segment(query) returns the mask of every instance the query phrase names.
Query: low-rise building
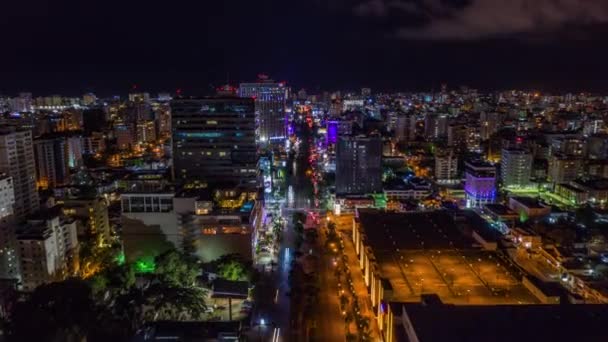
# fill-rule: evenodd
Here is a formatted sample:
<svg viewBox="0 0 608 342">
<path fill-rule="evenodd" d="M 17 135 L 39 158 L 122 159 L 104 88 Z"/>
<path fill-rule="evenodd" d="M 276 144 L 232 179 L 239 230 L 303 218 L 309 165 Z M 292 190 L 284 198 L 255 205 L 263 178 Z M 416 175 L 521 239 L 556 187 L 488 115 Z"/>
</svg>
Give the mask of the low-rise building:
<svg viewBox="0 0 608 342">
<path fill-rule="evenodd" d="M 509 208 L 520 215 L 520 217 L 535 218 L 547 216 L 551 213 L 551 208 L 541 203 L 537 199 L 530 197 L 510 197 L 509 200 Z"/>
</svg>

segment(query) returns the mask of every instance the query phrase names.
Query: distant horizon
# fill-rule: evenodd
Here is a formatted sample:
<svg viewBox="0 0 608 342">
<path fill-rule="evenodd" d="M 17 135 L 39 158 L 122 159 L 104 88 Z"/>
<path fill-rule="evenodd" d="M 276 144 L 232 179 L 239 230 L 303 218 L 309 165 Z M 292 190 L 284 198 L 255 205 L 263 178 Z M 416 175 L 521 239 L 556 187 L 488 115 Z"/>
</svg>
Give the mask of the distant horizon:
<svg viewBox="0 0 608 342">
<path fill-rule="evenodd" d="M 99 98 L 108 98 L 116 96 L 122 97 L 134 93 L 148 93 L 155 96 L 161 93 L 167 93 L 175 96 L 179 90 L 183 96 L 205 96 L 214 95 L 218 87 L 227 84 L 237 87 L 242 83 L 250 83 L 256 80 L 248 80 L 236 81 L 232 80 L 228 83 L 219 81 L 209 83 L 205 86 L 193 87 L 164 87 L 160 86 L 146 87 L 146 83 L 139 83 L 129 86 L 118 86 L 114 88 L 99 88 L 90 86 L 79 89 L 70 87 L 59 87 L 54 90 L 42 90 L 35 86 L 28 88 L 6 90 L 0 84 L 0 96 L 16 97 L 21 93 L 32 93 L 32 97 L 45 97 L 57 95 L 64 97 L 80 97 L 91 92 Z M 364 88 L 370 88 L 373 94 L 416 93 L 440 93 L 443 81 L 431 87 L 378 87 L 362 84 L 358 86 L 330 87 L 316 86 L 308 86 L 291 83 L 289 80 L 281 79 L 281 82 L 286 82 L 286 87 L 290 87 L 294 94 L 303 89 L 310 95 L 319 95 L 325 92 L 331 93 L 335 92 L 358 93 Z M 545 87 L 546 89 L 531 86 L 523 87 L 477 87 L 466 84 L 452 85 L 448 84 L 447 90 L 459 92 L 461 87 L 477 90 L 481 94 L 489 94 L 510 91 L 539 92 L 543 95 L 558 96 L 568 94 L 608 95 L 608 90 L 590 89 L 578 89 L 571 87 Z"/>
</svg>

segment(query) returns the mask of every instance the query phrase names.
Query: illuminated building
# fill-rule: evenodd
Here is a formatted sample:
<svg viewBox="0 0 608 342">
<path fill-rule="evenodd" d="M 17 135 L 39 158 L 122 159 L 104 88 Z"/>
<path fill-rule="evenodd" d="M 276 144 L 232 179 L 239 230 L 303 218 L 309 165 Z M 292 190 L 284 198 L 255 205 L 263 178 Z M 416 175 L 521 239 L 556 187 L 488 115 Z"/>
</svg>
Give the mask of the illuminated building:
<svg viewBox="0 0 608 342">
<path fill-rule="evenodd" d="M 551 152 L 555 154 L 556 153 L 561 153 L 565 155 L 577 157 L 583 157 L 585 154 L 585 142 L 583 139 L 574 137 L 559 137 L 551 140 Z"/>
<path fill-rule="evenodd" d="M 447 142 L 448 146 L 457 147 L 462 147 L 466 146 L 467 134 L 467 126 L 463 123 L 453 123 L 447 126 Z"/>
<path fill-rule="evenodd" d="M 42 138 L 34 140 L 34 148 L 36 163 L 36 174 L 38 187 L 43 189 L 54 188 L 60 186 L 66 185 L 70 182 L 69 163 L 69 151 L 67 141 L 64 137 L 53 137 L 49 138 Z"/>
<path fill-rule="evenodd" d="M 558 184 L 561 183 L 567 183 L 580 177 L 583 170 L 583 160 L 579 158 L 567 156 L 563 154 L 559 153 L 550 157 L 548 165 L 548 181 Z"/>
<path fill-rule="evenodd" d="M 260 143 L 264 144 L 273 142 L 282 144 L 287 137 L 286 126 L 286 109 L 287 89 L 283 83 L 276 83 L 272 80 L 269 80 L 266 75 L 261 75 L 260 79 L 255 83 L 241 83 L 239 89 L 239 96 L 246 98 L 255 98 L 255 108 L 257 127 L 257 137 Z"/>
<path fill-rule="evenodd" d="M 495 133 L 498 129 L 500 124 L 500 114 L 495 112 L 491 112 L 487 113 L 483 111 L 480 115 L 480 139 L 484 141 L 490 139 L 491 135 Z"/>
<path fill-rule="evenodd" d="M 502 149 L 501 162 L 501 178 L 503 187 L 514 188 L 527 188 L 530 184 L 533 159 L 531 153 L 522 149 L 512 148 Z"/>
<path fill-rule="evenodd" d="M 120 150 L 127 150 L 131 149 L 135 142 L 134 135 L 132 131 L 131 126 L 125 123 L 117 123 L 114 128 L 114 135 L 116 138 L 116 142 Z"/>
<path fill-rule="evenodd" d="M 149 93 L 145 92 L 141 93 L 130 93 L 128 96 L 129 102 L 142 103 L 147 103 L 150 101 L 150 97 Z"/>
<path fill-rule="evenodd" d="M 338 140 L 338 121 L 328 121 L 327 124 L 327 144 L 336 144 Z"/>
<path fill-rule="evenodd" d="M 238 253 L 247 259 L 251 259 L 254 241 L 251 237 L 261 224 L 261 203 L 255 200 L 256 190 L 251 191 L 241 188 L 235 188 L 211 191 L 210 189 L 191 189 L 176 193 L 161 179 L 154 185 L 153 180 L 144 177 L 126 184 L 126 189 L 131 189 L 121 195 L 122 217 L 122 236 L 127 259 L 135 261 L 145 257 L 153 257 L 171 248 L 175 248 L 196 254 L 204 261 L 212 261 L 225 254 Z"/>
<path fill-rule="evenodd" d="M 12 99 L 11 102 L 11 111 L 16 112 L 32 112 L 33 110 L 33 103 L 32 94 L 30 93 L 20 93 L 18 97 Z"/>
<path fill-rule="evenodd" d="M 12 177 L 15 196 L 14 214 L 18 220 L 39 209 L 39 203 L 38 194 L 36 186 L 36 170 L 31 131 L 19 131 L 12 127 L 5 127 L 0 129 L 0 172 Z"/>
<path fill-rule="evenodd" d="M 63 213 L 67 216 L 73 217 L 83 221 L 86 227 L 83 232 L 78 231 L 79 235 L 98 236 L 101 243 L 110 243 L 111 230 L 108 213 L 108 208 L 104 199 L 100 198 L 77 198 L 64 200 L 62 204 Z"/>
<path fill-rule="evenodd" d="M 381 163 L 382 155 L 382 140 L 378 137 L 367 137 L 363 136 L 355 137 L 349 137 L 345 136 L 339 138 L 336 151 L 336 193 L 340 195 L 357 194 L 376 193 L 382 191 L 382 167 Z"/>
<path fill-rule="evenodd" d="M 19 274 L 18 265 L 18 260 L 15 248 L 15 227 L 13 218 L 13 207 L 15 203 L 15 197 L 12 178 L 5 175 L 0 177 L 0 278 L 7 279 L 17 278 Z"/>
<path fill-rule="evenodd" d="M 457 177 L 458 169 L 458 159 L 451 148 L 446 150 L 440 150 L 436 152 L 435 157 L 435 178 L 437 182 L 444 183 L 448 182 L 458 181 Z"/>
<path fill-rule="evenodd" d="M 85 106 L 89 106 L 94 104 L 97 102 L 97 98 L 95 94 L 91 93 L 87 93 L 82 96 L 82 104 Z"/>
<path fill-rule="evenodd" d="M 255 137 L 255 125 L 254 100 L 250 98 L 240 98 L 226 95 L 226 96 L 199 98 L 178 98 L 171 101 L 172 115 L 173 147 L 173 175 L 176 180 L 183 183 L 193 183 L 198 182 L 212 184 L 227 182 L 232 184 L 256 187 L 257 167 L 257 155 Z"/>
<path fill-rule="evenodd" d="M 427 114 L 425 117 L 425 122 L 424 126 L 425 130 L 425 137 L 428 139 L 437 139 L 446 136 L 447 132 L 448 124 L 448 119 L 447 114 Z"/>
<path fill-rule="evenodd" d="M 467 219 L 456 221 L 448 212 L 444 210 L 407 213 L 398 213 L 374 209 L 357 209 L 353 219 L 352 238 L 358 264 L 362 272 L 364 282 L 370 295 L 371 305 L 381 333 L 386 338 L 391 332 L 391 324 L 386 305 L 391 301 L 418 302 L 422 294 L 434 294 L 444 302 L 457 305 L 499 305 L 523 303 L 528 304 L 536 303 L 536 297 L 525 286 L 515 273 L 504 272 L 505 264 L 493 250 L 480 250 L 477 238 L 465 234 L 463 228 L 472 229 L 474 232 L 489 228 L 480 227 L 473 221 Z M 508 289 L 510 296 L 497 295 L 495 291 Z M 495 276 L 499 271 L 505 276 L 499 279 Z M 482 268 L 486 270 L 482 273 L 476 271 Z"/>
<path fill-rule="evenodd" d="M 405 115 L 399 115 L 397 118 L 395 133 L 395 136 L 398 142 L 407 142 L 415 139 L 416 135 L 416 119 L 415 115 L 407 114 Z"/>
<path fill-rule="evenodd" d="M 105 138 L 103 134 L 99 132 L 93 132 L 89 137 L 83 137 L 83 148 L 84 154 L 95 155 L 93 154 L 101 153 L 105 152 L 106 146 L 105 142 Z"/>
<path fill-rule="evenodd" d="M 156 126 L 154 120 L 145 120 L 147 121 L 137 122 L 137 141 L 140 143 L 148 143 L 156 141 Z"/>
<path fill-rule="evenodd" d="M 40 285 L 65 278 L 71 274 L 77 264 L 78 254 L 78 244 L 76 222 L 60 215 L 60 208 L 56 206 L 47 210 L 38 212 L 35 216 L 29 218 L 26 224 L 21 226 L 17 234 L 18 249 L 20 256 L 20 265 L 23 289 L 30 292 Z"/>
<path fill-rule="evenodd" d="M 465 164 L 465 192 L 467 203 L 467 207 L 480 207 L 484 204 L 493 202 L 496 197 L 496 167 L 490 164 L 477 161 L 467 161 Z"/>
<path fill-rule="evenodd" d="M 74 168 L 82 166 L 83 162 L 84 146 L 83 144 L 85 139 L 81 136 L 67 136 L 68 152 L 69 156 L 68 157 L 68 163 L 70 168 Z"/>
<path fill-rule="evenodd" d="M 13 215 L 13 208 L 15 204 L 15 197 L 12 177 L 5 175 L 0 175 L 0 219 L 4 218 L 8 216 Z"/>
</svg>

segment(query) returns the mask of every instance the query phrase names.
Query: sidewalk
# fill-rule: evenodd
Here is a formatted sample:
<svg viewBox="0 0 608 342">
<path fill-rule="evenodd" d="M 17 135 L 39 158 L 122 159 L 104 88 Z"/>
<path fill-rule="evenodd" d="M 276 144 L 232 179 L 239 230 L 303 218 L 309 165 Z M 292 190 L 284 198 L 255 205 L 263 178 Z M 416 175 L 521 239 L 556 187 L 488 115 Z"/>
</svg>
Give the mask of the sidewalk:
<svg viewBox="0 0 608 342">
<path fill-rule="evenodd" d="M 361 314 L 370 320 L 370 328 L 372 341 L 381 341 L 379 330 L 375 316 L 372 311 L 371 303 L 371 299 L 364 281 L 364 279 L 354 247 L 354 245 L 350 236 L 342 231 L 339 231 L 344 242 L 344 252 L 348 259 L 348 265 L 356 294 L 359 299 Z"/>
</svg>

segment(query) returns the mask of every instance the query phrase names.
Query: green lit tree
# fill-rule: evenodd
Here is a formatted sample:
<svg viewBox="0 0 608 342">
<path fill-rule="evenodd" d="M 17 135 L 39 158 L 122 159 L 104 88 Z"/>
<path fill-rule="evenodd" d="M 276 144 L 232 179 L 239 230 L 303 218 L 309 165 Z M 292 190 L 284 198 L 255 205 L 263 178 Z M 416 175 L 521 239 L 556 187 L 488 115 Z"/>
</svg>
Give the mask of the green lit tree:
<svg viewBox="0 0 608 342">
<path fill-rule="evenodd" d="M 196 261 L 192 258 L 174 249 L 162 254 L 155 258 L 155 274 L 159 281 L 175 287 L 187 286 L 192 286 L 196 283 L 196 278 L 200 273 L 199 267 Z"/>
<path fill-rule="evenodd" d="M 218 273 L 220 277 L 228 280 L 235 281 L 250 281 L 252 276 L 253 271 L 251 266 L 248 262 L 244 261 L 240 255 L 236 254 L 230 254 L 221 257 L 217 262 L 218 268 Z"/>
</svg>

